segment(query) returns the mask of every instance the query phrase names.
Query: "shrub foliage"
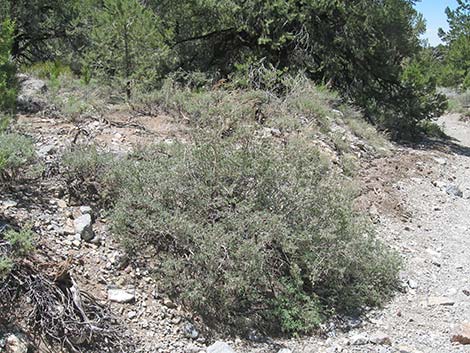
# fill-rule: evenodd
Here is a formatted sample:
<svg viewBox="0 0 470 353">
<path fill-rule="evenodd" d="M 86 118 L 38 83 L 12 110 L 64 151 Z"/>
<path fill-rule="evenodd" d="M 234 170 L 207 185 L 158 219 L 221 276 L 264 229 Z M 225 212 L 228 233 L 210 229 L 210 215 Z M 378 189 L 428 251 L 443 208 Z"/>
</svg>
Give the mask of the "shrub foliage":
<svg viewBox="0 0 470 353">
<path fill-rule="evenodd" d="M 0 284 L 3 284 L 2 280 L 7 277 L 16 262 L 34 250 L 34 233 L 28 228 L 23 228 L 22 230 L 16 231 L 12 229 L 7 230 L 2 233 L 0 228 Z"/>
<path fill-rule="evenodd" d="M 162 288 L 206 319 L 207 323 L 237 330 L 253 327 L 270 331 L 307 332 L 334 313 L 360 310 L 364 305 L 377 305 L 390 295 L 396 284 L 398 261 L 378 240 L 352 208 L 353 195 L 350 187 L 322 163 L 318 151 L 305 140 L 293 140 L 283 144 L 257 137 L 255 130 L 239 131 L 229 138 L 205 133 L 196 137 L 193 146 L 177 143 L 160 145 L 137 152 L 136 156 L 120 164 L 113 177 L 119 196 L 111 215 L 113 231 L 131 253 L 149 252 L 153 257 L 156 275 Z"/>
<path fill-rule="evenodd" d="M 5 133 L 0 132 L 0 181 L 11 179 L 16 176 L 21 168 L 33 160 L 35 153 L 33 143 L 29 138 L 13 133 Z"/>
</svg>

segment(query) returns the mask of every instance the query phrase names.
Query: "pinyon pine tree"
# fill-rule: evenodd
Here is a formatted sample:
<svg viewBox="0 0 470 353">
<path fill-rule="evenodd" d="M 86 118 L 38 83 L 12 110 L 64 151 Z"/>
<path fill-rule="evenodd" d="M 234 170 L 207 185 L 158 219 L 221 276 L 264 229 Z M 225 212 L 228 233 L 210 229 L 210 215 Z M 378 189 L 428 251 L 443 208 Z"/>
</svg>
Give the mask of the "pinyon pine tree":
<svg viewBox="0 0 470 353">
<path fill-rule="evenodd" d="M 102 78 L 118 81 L 121 87 L 125 89 L 127 97 L 130 98 L 133 86 L 137 84 L 152 84 L 162 75 L 161 67 L 167 51 L 164 41 L 166 34 L 161 28 L 159 19 L 153 12 L 145 7 L 136 0 L 105 0 L 103 6 L 90 12 L 93 25 L 90 37 L 91 46 L 86 58 L 87 65 L 91 72 Z"/>
<path fill-rule="evenodd" d="M 16 103 L 16 93 L 15 66 L 12 61 L 11 54 L 11 50 L 13 41 L 14 25 L 10 20 L 6 20 L 0 24 L 0 112 L 11 113 L 14 111 Z"/>
<path fill-rule="evenodd" d="M 446 10 L 450 31 L 444 32 L 441 28 L 440 32 L 440 36 L 448 46 L 448 51 L 446 56 L 446 60 L 452 75 L 463 88 L 470 88 L 470 0 L 457 0 L 459 6 L 454 10 L 447 8 Z"/>
</svg>

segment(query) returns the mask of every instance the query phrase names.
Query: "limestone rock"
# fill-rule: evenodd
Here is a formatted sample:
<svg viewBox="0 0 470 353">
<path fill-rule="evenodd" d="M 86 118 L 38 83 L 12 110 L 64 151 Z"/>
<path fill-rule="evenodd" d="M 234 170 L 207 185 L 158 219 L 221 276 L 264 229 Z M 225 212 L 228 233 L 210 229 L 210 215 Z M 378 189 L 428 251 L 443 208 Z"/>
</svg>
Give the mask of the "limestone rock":
<svg viewBox="0 0 470 353">
<path fill-rule="evenodd" d="M 463 193 L 458 186 L 454 185 L 449 185 L 447 186 L 446 187 L 446 191 L 448 195 L 458 197 L 463 197 Z"/>
<path fill-rule="evenodd" d="M 92 212 L 92 208 L 89 206 L 80 206 L 80 212 L 83 214 L 90 214 L 91 216 Z"/>
<path fill-rule="evenodd" d="M 357 334 L 353 336 L 349 339 L 350 346 L 351 345 L 365 345 L 369 343 L 369 338 L 364 334 Z"/>
<path fill-rule="evenodd" d="M 191 339 L 196 339 L 199 337 L 199 333 L 197 329 L 195 328 L 193 324 L 189 323 L 188 323 L 183 326 L 182 331 L 184 336 Z"/>
<path fill-rule="evenodd" d="M 425 306 L 453 306 L 455 303 L 455 301 L 449 298 L 445 297 L 429 297 L 427 301 L 425 302 Z"/>
<path fill-rule="evenodd" d="M 403 346 L 399 346 L 397 352 L 400 353 L 422 353 L 422 352 L 411 347 L 402 345 Z"/>
<path fill-rule="evenodd" d="M 92 228 L 92 219 L 90 214 L 84 214 L 74 220 L 74 224 L 75 232 L 80 235 L 81 239 L 85 241 L 91 241 L 94 237 L 95 235 Z"/>
<path fill-rule="evenodd" d="M 207 348 L 207 353 L 235 353 L 235 352 L 227 343 L 219 341 L 217 341 L 212 345 Z"/>
<path fill-rule="evenodd" d="M 109 288 L 108 291 L 108 299 L 113 302 L 122 303 L 129 303 L 134 301 L 135 299 L 135 291 L 133 290 L 127 290 L 115 288 Z"/>
<path fill-rule="evenodd" d="M 28 75 L 17 75 L 20 83 L 20 92 L 17 98 L 18 110 L 29 113 L 36 113 L 42 110 L 46 107 L 46 101 L 40 96 L 47 91 L 47 87 L 46 83 L 42 80 L 27 76 Z"/>
</svg>

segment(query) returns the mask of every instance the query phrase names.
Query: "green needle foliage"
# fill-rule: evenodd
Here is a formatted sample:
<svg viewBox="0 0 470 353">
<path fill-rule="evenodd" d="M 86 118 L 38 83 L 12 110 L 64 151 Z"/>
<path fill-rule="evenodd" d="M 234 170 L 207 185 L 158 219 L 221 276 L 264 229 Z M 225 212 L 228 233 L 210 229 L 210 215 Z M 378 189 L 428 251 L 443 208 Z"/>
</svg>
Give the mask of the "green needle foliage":
<svg viewBox="0 0 470 353">
<path fill-rule="evenodd" d="M 38 61 L 65 62 L 88 84 L 94 77 L 108 84 L 116 84 L 128 99 L 135 92 L 158 88 L 167 75 L 178 71 L 206 73 L 213 80 L 228 79 L 241 73 L 251 76 L 262 66 L 275 68 L 281 74 L 304 73 L 317 84 L 326 84 L 362 108 L 367 119 L 397 138 L 410 138 L 416 135 L 419 122 L 440 115 L 443 110 L 442 97 L 436 94 L 434 86 L 409 83 L 410 75 L 403 76 L 407 64 L 418 56 L 421 50 L 419 37 L 425 28 L 423 18 L 414 10 L 415 0 L 270 0 L 198 0 L 162 1 L 115 0 L 93 1 L 89 0 L 25 1 L 0 0 L 0 18 L 8 14 L 16 24 L 12 53 L 20 62 L 34 63 Z M 460 0 L 458 10 L 448 11 L 451 30 L 445 37 L 449 47 L 449 60 L 454 70 L 458 70 L 459 82 L 463 84 L 467 76 L 468 33 L 460 27 L 468 15 L 468 1 Z"/>
<path fill-rule="evenodd" d="M 457 0 L 458 5 L 456 9 L 454 10 L 447 8 L 446 12 L 450 29 L 445 33 L 441 28 L 440 35 L 447 45 L 445 60 L 448 69 L 455 80 L 450 85 L 460 85 L 464 89 L 470 89 L 470 0 Z"/>
<path fill-rule="evenodd" d="M 117 80 L 129 99 L 135 86 L 145 86 L 145 84 L 154 84 L 159 79 L 163 77 L 163 61 L 167 55 L 168 49 L 164 42 L 166 34 L 158 17 L 137 0 L 104 0 L 102 7 L 95 6 L 90 13 L 92 26 L 90 34 L 90 45 L 86 52 L 86 67 L 105 81 L 111 78 Z"/>
<path fill-rule="evenodd" d="M 0 126 L 2 123 L 2 112 L 5 113 L 10 114 L 14 112 L 16 105 L 17 88 L 15 75 L 16 71 L 15 66 L 12 61 L 11 50 L 13 43 L 14 25 L 10 20 L 6 20 L 0 24 Z"/>
</svg>

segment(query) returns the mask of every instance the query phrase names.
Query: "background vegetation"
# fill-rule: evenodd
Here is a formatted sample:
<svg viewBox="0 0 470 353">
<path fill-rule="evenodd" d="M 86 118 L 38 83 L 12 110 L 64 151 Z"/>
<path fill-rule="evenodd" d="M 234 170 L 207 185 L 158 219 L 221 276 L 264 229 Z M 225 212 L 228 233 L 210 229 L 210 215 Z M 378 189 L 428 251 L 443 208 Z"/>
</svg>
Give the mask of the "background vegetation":
<svg viewBox="0 0 470 353">
<path fill-rule="evenodd" d="M 136 92 L 159 89 L 163 77 L 178 71 L 204 73 L 214 83 L 220 80 L 230 80 L 235 76 L 256 76 L 259 67 L 268 67 L 276 70 L 278 76 L 304 74 L 315 83 L 327 85 L 363 109 L 366 118 L 397 138 L 409 138 L 417 135 L 420 120 L 432 118 L 442 113 L 446 106 L 444 97 L 435 92 L 436 80 L 430 80 L 422 71 L 407 68 L 421 56 L 420 35 L 425 28 L 422 18 L 414 9 L 412 0 L 388 0 L 381 2 L 370 0 L 338 1 L 310 0 L 242 1 L 184 0 L 176 3 L 167 1 L 107 0 L 100 2 L 84 0 L 38 1 L 33 2 L 0 0 L 1 16 L 10 18 L 16 24 L 13 39 L 12 55 L 20 62 L 60 61 L 68 65 L 87 82 L 93 79 L 116 86 L 128 99 Z M 446 55 L 454 71 L 458 68 L 460 76 L 465 77 L 468 71 L 457 53 L 465 53 L 465 38 L 461 40 L 460 18 L 469 8 L 463 0 L 460 9 L 448 12 L 451 29 L 445 36 L 450 49 Z"/>
</svg>

